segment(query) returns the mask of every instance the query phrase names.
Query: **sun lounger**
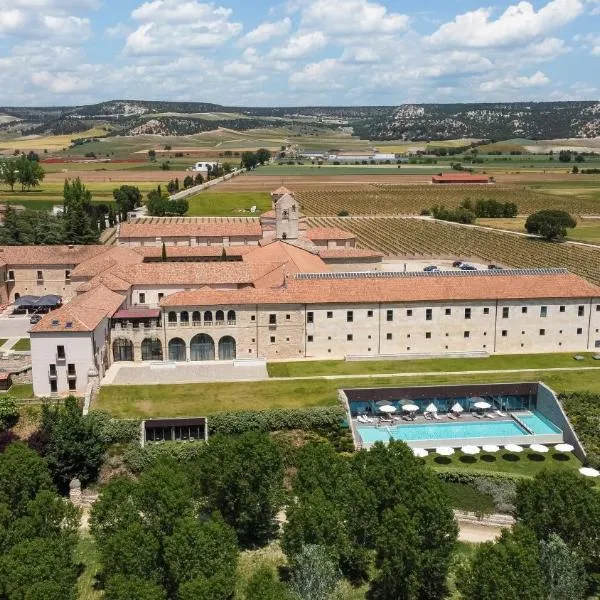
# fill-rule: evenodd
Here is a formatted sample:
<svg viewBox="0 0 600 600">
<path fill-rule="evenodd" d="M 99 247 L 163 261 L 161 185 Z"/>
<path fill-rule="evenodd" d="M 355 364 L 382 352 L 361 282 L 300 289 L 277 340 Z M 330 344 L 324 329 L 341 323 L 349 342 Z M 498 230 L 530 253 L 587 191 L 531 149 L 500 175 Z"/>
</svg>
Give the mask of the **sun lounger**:
<svg viewBox="0 0 600 600">
<path fill-rule="evenodd" d="M 496 410 L 495 413 L 497 415 L 501 417 L 505 417 L 508 415 L 500 410 Z"/>
<path fill-rule="evenodd" d="M 484 416 L 487 418 L 491 419 L 495 419 L 495 414 L 491 412 L 486 412 Z"/>
<path fill-rule="evenodd" d="M 451 413 L 448 413 L 447 415 L 448 419 L 455 420 L 456 420 L 457 416 Z"/>
<path fill-rule="evenodd" d="M 482 414 L 478 413 L 473 413 L 473 416 L 476 418 L 480 419 L 484 416 Z"/>
<path fill-rule="evenodd" d="M 431 420 L 433 418 L 431 414 L 429 413 L 424 413 L 424 418 L 427 420 Z"/>
<path fill-rule="evenodd" d="M 433 418 L 437 420 L 440 420 L 441 418 L 437 412 L 435 413 L 433 413 Z"/>
</svg>

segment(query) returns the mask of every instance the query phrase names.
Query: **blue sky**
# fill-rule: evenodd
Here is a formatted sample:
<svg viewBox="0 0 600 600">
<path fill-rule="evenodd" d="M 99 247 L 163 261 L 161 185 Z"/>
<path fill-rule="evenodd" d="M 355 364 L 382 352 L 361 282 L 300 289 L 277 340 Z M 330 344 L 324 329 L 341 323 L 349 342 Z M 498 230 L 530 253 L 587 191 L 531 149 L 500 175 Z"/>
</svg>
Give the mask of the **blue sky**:
<svg viewBox="0 0 600 600">
<path fill-rule="evenodd" d="M 488 4 L 473 0 L 289 0 L 278 4 L 262 0 L 222 0 L 213 3 L 191 0 L 0 0 L 0 105 L 71 105 L 113 99 L 139 99 L 203 101 L 232 105 L 340 105 L 578 99 L 600 98 L 600 0 L 498 1 Z"/>
</svg>

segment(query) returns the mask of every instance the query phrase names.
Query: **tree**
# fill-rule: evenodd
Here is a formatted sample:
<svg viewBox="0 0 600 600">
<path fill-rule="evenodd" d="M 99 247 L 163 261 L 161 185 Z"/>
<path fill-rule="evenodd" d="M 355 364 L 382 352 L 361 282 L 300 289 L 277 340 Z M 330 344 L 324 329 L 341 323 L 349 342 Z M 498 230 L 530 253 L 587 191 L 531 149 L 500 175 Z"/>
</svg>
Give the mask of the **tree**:
<svg viewBox="0 0 600 600">
<path fill-rule="evenodd" d="M 203 183 L 204 179 L 202 175 L 202 174 L 199 173 L 195 175 L 194 180 L 194 185 L 200 185 Z"/>
<path fill-rule="evenodd" d="M 44 403 L 42 410 L 40 432 L 46 441 L 41 453 L 46 459 L 55 481 L 59 489 L 66 490 L 71 480 L 77 477 L 83 485 L 96 480 L 105 451 L 105 444 L 102 439 L 99 429 L 95 425 L 93 419 L 88 416 L 83 416 L 75 398 L 70 397 L 65 400 L 63 405 L 50 406 Z"/>
<path fill-rule="evenodd" d="M 91 193 L 86 188 L 79 178 L 73 181 L 65 180 L 64 189 L 64 216 L 65 238 L 69 243 L 76 244 L 89 244 L 96 243 L 98 238 L 98 231 L 93 229 L 89 214 L 91 211 Z"/>
<path fill-rule="evenodd" d="M 280 581 L 273 569 L 267 566 L 260 566 L 252 575 L 248 581 L 245 590 L 245 600 L 292 600 L 291 595 L 284 583 Z"/>
<path fill-rule="evenodd" d="M 259 148 L 255 153 L 256 158 L 258 162 L 262 165 L 270 160 L 271 156 L 271 152 L 267 149 L 263 148 Z"/>
<path fill-rule="evenodd" d="M 107 600 L 166 600 L 166 594 L 164 589 L 159 585 L 151 581 L 133 576 L 117 575 L 107 579 L 104 591 L 104 598 Z"/>
<path fill-rule="evenodd" d="M 545 596 L 545 600 L 583 600 L 585 596 L 585 572 L 583 564 L 579 556 L 567 546 L 563 540 L 555 533 L 549 535 L 547 542 L 543 539 L 540 543 L 540 562 Z"/>
<path fill-rule="evenodd" d="M 522 526 L 516 526 L 512 531 L 504 530 L 497 542 L 487 542 L 479 546 L 469 564 L 461 569 L 457 577 L 457 586 L 464 600 L 544 600 L 542 585 L 542 576 L 539 563 L 538 543 L 533 532 Z"/>
<path fill-rule="evenodd" d="M 186 189 L 190 188 L 194 186 L 194 180 L 192 176 L 189 175 L 185 177 L 183 183 L 184 189 Z"/>
<path fill-rule="evenodd" d="M 162 242 L 161 256 L 161 260 L 162 262 L 166 262 L 167 260 L 167 254 L 165 242 Z"/>
<path fill-rule="evenodd" d="M 571 151 L 567 150 L 561 150 L 559 153 L 559 161 L 564 163 L 571 162 L 572 155 Z"/>
<path fill-rule="evenodd" d="M 37 187 L 44 178 L 45 174 L 44 170 L 39 163 L 38 160 L 31 160 L 25 155 L 20 155 L 16 160 L 17 180 L 21 185 L 23 190 L 29 190 L 33 187 Z"/>
<path fill-rule="evenodd" d="M 530 480 L 520 482 L 517 489 L 516 508 L 516 519 L 531 529 L 539 540 L 549 540 L 552 533 L 560 536 L 567 546 L 581 557 L 588 573 L 597 573 L 600 559 L 600 497 L 590 482 L 576 473 L 564 471 L 557 472 L 547 471 Z"/>
<path fill-rule="evenodd" d="M 576 165 L 575 164 L 572 168 L 572 173 L 574 174 L 578 174 L 579 172 L 579 167 Z"/>
<path fill-rule="evenodd" d="M 127 213 L 142 205 L 142 194 L 137 186 L 123 185 L 119 188 L 113 190 L 113 196 L 116 202 L 117 208 L 118 211 L 122 220 L 126 219 Z"/>
<path fill-rule="evenodd" d="M 250 151 L 244 151 L 241 156 L 241 167 L 251 170 L 255 168 L 258 165 L 259 161 L 255 153 Z"/>
<path fill-rule="evenodd" d="M 306 545 L 292 558 L 290 566 L 290 590 L 301 600 L 325 600 L 333 593 L 340 578 L 340 575 L 325 548 L 317 545 Z"/>
<path fill-rule="evenodd" d="M 581 154 L 577 154 L 575 157 L 575 162 L 581 163 L 585 162 L 585 157 Z"/>
<path fill-rule="evenodd" d="M 156 160 L 156 150 L 152 149 L 148 151 L 148 158 L 151 162 L 155 162 Z"/>
<path fill-rule="evenodd" d="M 376 564 L 379 570 L 371 585 L 367 596 L 369 600 L 386 600 L 390 598 L 397 600 L 417 600 L 419 597 L 421 569 L 420 564 L 418 531 L 414 523 L 405 507 L 400 505 L 388 510 L 384 514 L 376 545 Z"/>
<path fill-rule="evenodd" d="M 1 395 L 0 400 L 0 431 L 4 429 L 8 429 L 16 425 L 19 418 L 19 412 L 18 407 L 14 398 L 10 396 Z"/>
<path fill-rule="evenodd" d="M 565 211 L 559 210 L 543 210 L 532 214 L 526 219 L 525 227 L 528 233 L 539 235 L 550 241 L 566 237 L 567 233 L 567 228 L 574 228 L 577 224 L 571 215 Z"/>
<path fill-rule="evenodd" d="M 274 442 L 267 435 L 251 432 L 235 437 L 213 437 L 208 451 L 203 454 L 199 467 L 199 479 L 200 489 L 211 509 L 220 511 L 227 523 L 236 531 L 240 544 L 244 547 L 252 547 L 262 545 L 276 533 L 275 516 L 282 502 L 283 465 L 281 456 Z"/>
<path fill-rule="evenodd" d="M 17 160 L 10 158 L 0 159 L 0 180 L 7 185 L 10 186 L 11 192 L 14 191 L 14 186 L 18 180 L 18 175 Z"/>
</svg>

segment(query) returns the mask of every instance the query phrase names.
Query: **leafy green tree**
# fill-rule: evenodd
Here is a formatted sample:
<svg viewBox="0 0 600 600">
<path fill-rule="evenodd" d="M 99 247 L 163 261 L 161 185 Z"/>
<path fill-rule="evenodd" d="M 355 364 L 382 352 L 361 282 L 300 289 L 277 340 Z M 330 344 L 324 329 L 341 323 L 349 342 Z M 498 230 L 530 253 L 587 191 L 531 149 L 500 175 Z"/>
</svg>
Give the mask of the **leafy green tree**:
<svg viewBox="0 0 600 600">
<path fill-rule="evenodd" d="M 572 156 L 572 155 L 571 151 L 567 150 L 561 150 L 559 153 L 559 161 L 562 162 L 566 163 L 571 162 Z"/>
<path fill-rule="evenodd" d="M 244 151 L 241 156 L 241 166 L 250 170 L 255 168 L 259 163 L 259 161 L 255 153 L 250 151 Z"/>
<path fill-rule="evenodd" d="M 156 161 L 156 151 L 153 149 L 152 149 L 148 151 L 148 159 L 152 162 Z"/>
<path fill-rule="evenodd" d="M 52 490 L 53 486 L 46 461 L 39 456 L 22 442 L 16 442 L 9 445 L 0 456 L 0 504 L 5 504 L 16 518 L 26 513 L 28 502 L 34 499 L 39 492 L 46 490 Z"/>
<path fill-rule="evenodd" d="M 184 189 L 186 189 L 190 188 L 194 186 L 194 180 L 192 176 L 189 175 L 185 177 L 183 183 Z"/>
<path fill-rule="evenodd" d="M 167 261 L 167 255 L 166 246 L 164 242 L 162 244 L 161 255 L 161 259 L 163 262 Z"/>
<path fill-rule="evenodd" d="M 517 526 L 511 531 L 504 529 L 498 541 L 481 544 L 477 549 L 469 565 L 462 568 L 457 577 L 457 586 L 464 600 L 544 600 L 541 571 L 539 561 L 538 543 L 533 532 L 522 526 Z"/>
<path fill-rule="evenodd" d="M 42 454 L 46 459 L 59 489 L 66 490 L 71 480 L 75 478 L 79 479 L 83 485 L 96 480 L 103 458 L 105 450 L 105 444 L 102 439 L 100 430 L 96 427 L 93 419 L 83 415 L 75 397 L 68 397 L 62 406 L 58 404 L 51 406 L 47 404 L 43 405 L 42 410 L 40 432 L 46 441 Z"/>
<path fill-rule="evenodd" d="M 333 593 L 341 576 L 334 562 L 328 554 L 327 549 L 322 546 L 314 545 L 306 545 L 296 554 L 292 556 L 290 564 L 290 590 L 301 600 L 325 600 Z"/>
<path fill-rule="evenodd" d="M 260 566 L 252 575 L 248 581 L 245 590 L 245 600 L 293 600 L 291 595 L 285 584 L 279 580 L 274 570 L 267 566 Z"/>
<path fill-rule="evenodd" d="M 235 592 L 231 584 L 231 577 L 224 573 L 220 572 L 208 578 L 200 577 L 184 583 L 179 590 L 177 597 L 178 600 L 233 600 Z"/>
<path fill-rule="evenodd" d="M 22 186 L 22 190 L 29 190 L 33 187 L 37 187 L 44 178 L 45 174 L 44 170 L 37 160 L 31 160 L 25 155 L 21 155 L 16 159 L 17 179 Z"/>
<path fill-rule="evenodd" d="M 19 412 L 18 407 L 14 398 L 10 396 L 1 395 L 0 400 L 0 430 L 4 429 L 8 429 L 14 426 L 18 422 L 19 416 Z"/>
<path fill-rule="evenodd" d="M 89 214 L 91 211 L 91 193 L 86 188 L 79 178 L 73 181 L 65 180 L 64 189 L 64 216 L 65 238 L 69 243 L 76 244 L 89 244 L 96 243 L 98 239 L 98 231 L 93 228 Z"/>
<path fill-rule="evenodd" d="M 236 530 L 240 544 L 246 548 L 261 545 L 270 539 L 276 532 L 275 516 L 281 504 L 283 485 L 283 465 L 281 456 L 275 443 L 267 435 L 251 432 L 235 437 L 213 437 L 210 446 L 200 461 L 199 476 L 200 490 L 211 509 L 220 511 L 226 522 Z"/>
<path fill-rule="evenodd" d="M 583 600 L 585 596 L 585 569 L 579 556 L 567 546 L 558 534 L 550 534 L 549 539 L 540 541 L 540 562 L 545 596 L 545 600 Z"/>
<path fill-rule="evenodd" d="M 262 165 L 270 160 L 271 156 L 271 152 L 267 149 L 263 148 L 259 148 L 255 153 L 257 161 Z"/>
<path fill-rule="evenodd" d="M 18 172 L 17 161 L 12 158 L 7 158 L 3 159 L 0 159 L 0 181 L 4 183 L 10 187 L 11 191 L 14 191 L 14 186 L 18 181 Z"/>
<path fill-rule="evenodd" d="M 122 220 L 126 219 L 127 213 L 142 205 L 142 195 L 138 187 L 129 185 L 123 185 L 119 188 L 113 190 L 113 196 L 115 200 L 117 208 Z"/>
<path fill-rule="evenodd" d="M 383 516 L 382 523 L 376 544 L 376 565 L 379 570 L 371 585 L 367 596 L 368 600 L 386 600 L 392 598 L 396 600 L 418 600 L 421 586 L 421 569 L 419 551 L 419 537 L 417 529 L 406 508 L 400 505 L 386 511 Z"/>
<path fill-rule="evenodd" d="M 201 173 L 199 173 L 195 175 L 194 180 L 194 185 L 201 185 L 204 181 L 204 179 Z"/>
<path fill-rule="evenodd" d="M 517 488 L 516 511 L 516 519 L 531 529 L 539 540 L 549 540 L 552 533 L 560 536 L 570 549 L 576 552 L 583 560 L 587 573 L 598 573 L 600 561 L 600 496 L 589 481 L 577 474 L 567 471 L 546 471 L 532 479 L 520 482 Z"/>
<path fill-rule="evenodd" d="M 166 592 L 161 586 L 149 580 L 133 576 L 116 575 L 107 579 L 104 590 L 104 598 L 107 600 L 166 600 Z"/>
<path fill-rule="evenodd" d="M 567 228 L 572 228 L 576 227 L 577 223 L 573 217 L 565 211 L 559 210 L 543 210 L 532 214 L 526 219 L 525 227 L 528 233 L 540 235 L 549 241 L 565 238 L 567 234 Z"/>
</svg>

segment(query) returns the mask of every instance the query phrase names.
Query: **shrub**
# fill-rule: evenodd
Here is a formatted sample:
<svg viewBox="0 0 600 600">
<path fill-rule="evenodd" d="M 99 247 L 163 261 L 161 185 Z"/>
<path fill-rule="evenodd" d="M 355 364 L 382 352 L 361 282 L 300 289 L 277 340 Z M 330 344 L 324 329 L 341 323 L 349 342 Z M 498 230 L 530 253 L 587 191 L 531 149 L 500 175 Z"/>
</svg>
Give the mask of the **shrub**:
<svg viewBox="0 0 600 600">
<path fill-rule="evenodd" d="M 12 428 L 18 422 L 19 412 L 15 399 L 9 396 L 2 396 L 0 399 L 0 430 Z"/>
<path fill-rule="evenodd" d="M 339 217 L 344 217 L 349 216 L 349 212 L 347 210 L 343 209 L 339 211 L 337 215 Z"/>
<path fill-rule="evenodd" d="M 112 418 L 109 413 L 102 411 L 93 411 L 88 415 L 97 428 L 102 441 L 107 444 L 124 443 L 129 443 L 138 441 L 140 437 L 140 420 L 130 419 L 125 420 Z"/>
<path fill-rule="evenodd" d="M 143 447 L 135 445 L 127 449 L 123 458 L 125 463 L 130 470 L 137 474 L 153 466 L 158 462 L 166 458 L 175 460 L 179 462 L 189 462 L 194 460 L 203 452 L 204 442 L 164 442 L 162 443 L 149 444 Z"/>
</svg>

